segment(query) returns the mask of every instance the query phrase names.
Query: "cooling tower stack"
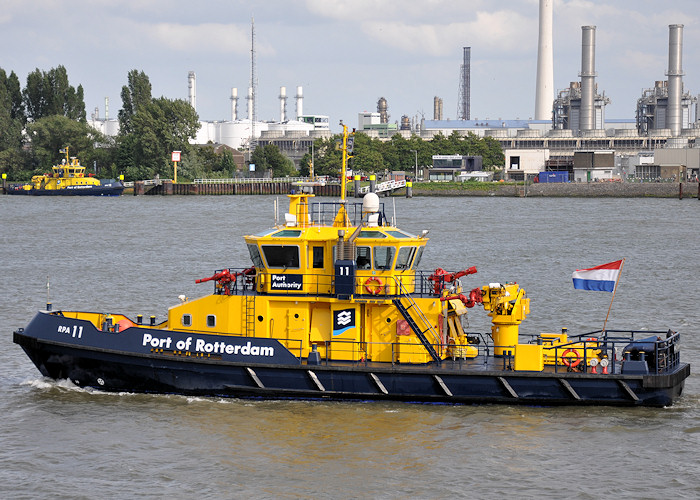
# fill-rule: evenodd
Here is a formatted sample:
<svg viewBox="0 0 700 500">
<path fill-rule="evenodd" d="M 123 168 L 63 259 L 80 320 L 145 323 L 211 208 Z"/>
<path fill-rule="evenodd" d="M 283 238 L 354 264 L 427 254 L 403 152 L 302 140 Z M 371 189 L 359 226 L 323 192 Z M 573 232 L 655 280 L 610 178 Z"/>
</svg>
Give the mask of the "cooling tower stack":
<svg viewBox="0 0 700 500">
<path fill-rule="evenodd" d="M 303 90 L 301 86 L 297 86 L 296 103 L 296 115 L 297 113 L 296 119 L 300 121 L 300 118 L 303 114 L 303 94 L 302 90 Z"/>
<path fill-rule="evenodd" d="M 283 123 L 287 120 L 286 113 L 286 105 L 287 101 L 286 88 L 287 87 L 283 86 L 280 89 L 280 93 L 279 97 L 280 101 L 280 122 Z"/>
<path fill-rule="evenodd" d="M 587 130 L 593 130 L 595 127 L 595 113 L 594 109 L 595 87 L 595 26 L 582 26 L 582 64 L 580 76 L 581 78 L 581 103 L 579 129 L 582 131 Z"/>
<path fill-rule="evenodd" d="M 196 110 L 196 76 L 194 71 L 189 71 L 188 76 L 189 101 L 192 108 Z"/>
<path fill-rule="evenodd" d="M 667 126 L 671 131 L 672 137 L 677 137 L 681 134 L 682 122 L 681 99 L 683 91 L 682 74 L 682 43 L 683 25 L 679 24 L 669 25 L 669 56 L 667 78 L 668 76 L 668 97 L 667 120 Z"/>
<path fill-rule="evenodd" d="M 552 120 L 552 104 L 554 99 L 553 66 L 553 50 L 552 35 L 553 11 L 552 0 L 540 0 L 539 7 L 539 35 L 537 69 L 535 115 L 535 120 Z"/>
<path fill-rule="evenodd" d="M 238 118 L 238 89 L 234 87 L 231 90 L 231 121 L 236 121 Z"/>
</svg>

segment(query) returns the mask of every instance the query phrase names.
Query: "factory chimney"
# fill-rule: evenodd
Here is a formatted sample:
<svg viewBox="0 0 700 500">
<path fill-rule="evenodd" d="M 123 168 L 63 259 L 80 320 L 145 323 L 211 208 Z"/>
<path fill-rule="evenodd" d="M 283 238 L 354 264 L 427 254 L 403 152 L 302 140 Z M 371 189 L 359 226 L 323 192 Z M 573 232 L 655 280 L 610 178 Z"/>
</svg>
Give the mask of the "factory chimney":
<svg viewBox="0 0 700 500">
<path fill-rule="evenodd" d="M 554 98 L 553 75 L 553 52 L 552 33 L 553 13 L 552 0 L 540 0 L 539 5 L 539 35 L 537 69 L 536 91 L 535 116 L 535 120 L 552 120 L 552 107 Z"/>
<path fill-rule="evenodd" d="M 188 76 L 189 101 L 192 108 L 196 110 L 196 76 L 194 71 L 189 71 Z"/>
<path fill-rule="evenodd" d="M 435 96 L 434 98 L 434 102 L 433 119 L 436 120 L 443 120 L 443 101 L 441 97 Z"/>
<path fill-rule="evenodd" d="M 238 91 L 235 87 L 231 89 L 231 121 L 236 121 L 238 118 Z"/>
<path fill-rule="evenodd" d="M 682 74 L 682 44 L 683 24 L 676 24 L 674 25 L 669 25 L 669 51 L 668 70 L 667 74 L 668 80 L 668 97 L 667 120 L 667 126 L 671 131 L 672 138 L 680 136 L 682 125 L 682 118 L 681 101 L 683 89 Z"/>
<path fill-rule="evenodd" d="M 303 114 L 303 95 L 302 88 L 301 86 L 297 86 L 296 103 L 296 110 L 297 120 L 300 120 L 300 118 Z"/>
<path fill-rule="evenodd" d="M 287 120 L 286 111 L 287 98 L 286 91 L 286 86 L 281 86 L 280 89 L 280 93 L 279 97 L 280 101 L 280 122 L 282 123 Z"/>
<path fill-rule="evenodd" d="M 579 130 L 591 130 L 595 129 L 595 112 L 594 108 L 595 90 L 595 34 L 596 26 L 582 26 L 582 63 L 580 76 L 581 78 L 581 105 L 579 121 Z"/>
</svg>

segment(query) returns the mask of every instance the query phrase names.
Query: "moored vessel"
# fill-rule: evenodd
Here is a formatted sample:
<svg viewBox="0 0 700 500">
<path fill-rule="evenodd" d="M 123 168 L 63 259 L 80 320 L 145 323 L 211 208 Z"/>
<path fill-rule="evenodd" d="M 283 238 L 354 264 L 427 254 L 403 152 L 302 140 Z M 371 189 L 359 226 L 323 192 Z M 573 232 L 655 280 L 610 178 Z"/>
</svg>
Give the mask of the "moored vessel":
<svg viewBox="0 0 700 500">
<path fill-rule="evenodd" d="M 86 175 L 85 167 L 81 165 L 77 157 L 70 157 L 68 147 L 60 150 L 65 156 L 61 163 L 53 166 L 50 173 L 33 176 L 29 183 L 19 184 L 10 184 L 6 189 L 6 194 L 15 195 L 58 196 L 121 196 L 125 186 L 121 180 L 109 179 L 98 179 L 90 174 Z"/>
<path fill-rule="evenodd" d="M 114 313 L 42 310 L 15 338 L 45 376 L 69 379 L 79 385 L 113 391 L 157 392 L 246 397 L 416 401 L 458 403 L 667 405 L 680 395 L 690 367 L 680 360 L 680 334 L 673 332 L 602 331 L 579 334 L 568 332 L 520 334 L 520 325 L 529 313 L 529 300 L 518 284 L 507 282 L 464 288 L 462 283 L 475 278 L 475 269 L 420 271 L 420 259 L 428 237 L 408 233 L 391 224 L 377 198 L 368 195 L 362 203 L 315 203 L 309 186 L 300 186 L 303 192 L 290 196 L 290 208 L 282 223 L 244 238 L 252 261 L 247 266 L 221 269 L 200 281 L 213 282 L 214 293 L 182 302 L 169 310 L 166 321 L 155 323 Z M 463 321 L 473 308 L 484 308 L 494 324 L 490 332 L 469 332 Z"/>
</svg>

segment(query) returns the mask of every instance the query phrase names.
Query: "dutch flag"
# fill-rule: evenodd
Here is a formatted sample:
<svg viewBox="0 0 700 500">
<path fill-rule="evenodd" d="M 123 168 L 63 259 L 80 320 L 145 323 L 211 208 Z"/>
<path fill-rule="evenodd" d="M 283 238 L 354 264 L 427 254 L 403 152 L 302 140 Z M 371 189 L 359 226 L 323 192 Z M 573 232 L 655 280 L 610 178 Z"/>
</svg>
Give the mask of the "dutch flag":
<svg viewBox="0 0 700 500">
<path fill-rule="evenodd" d="M 613 262 L 597 266 L 592 268 L 576 270 L 572 275 L 574 287 L 576 289 L 599 291 L 613 292 L 622 267 L 623 260 L 619 260 Z"/>
</svg>

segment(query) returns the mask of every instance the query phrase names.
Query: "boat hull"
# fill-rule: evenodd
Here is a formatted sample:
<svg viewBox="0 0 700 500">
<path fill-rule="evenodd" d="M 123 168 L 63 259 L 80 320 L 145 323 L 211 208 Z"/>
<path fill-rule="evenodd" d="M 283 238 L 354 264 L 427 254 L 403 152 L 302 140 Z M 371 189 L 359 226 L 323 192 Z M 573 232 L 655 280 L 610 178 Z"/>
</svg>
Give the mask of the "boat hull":
<svg viewBox="0 0 700 500">
<path fill-rule="evenodd" d="M 6 189 L 6 194 L 13 195 L 40 196 L 119 196 L 123 193 L 124 187 L 121 183 L 118 185 L 89 186 L 68 187 L 59 189 L 36 189 L 26 190 L 19 186 L 11 186 Z"/>
<path fill-rule="evenodd" d="M 40 312 L 26 329 L 14 332 L 14 342 L 20 345 L 43 375 L 55 379 L 68 379 L 79 386 L 111 391 L 238 397 L 350 400 L 390 400 L 414 402 L 463 404 L 499 403 L 504 404 L 555 405 L 669 406 L 680 396 L 690 371 L 688 364 L 681 363 L 674 371 L 663 375 L 610 375 L 569 372 L 527 372 L 489 367 L 478 369 L 458 361 L 444 361 L 438 365 L 406 365 L 383 363 L 310 364 L 307 359 L 299 359 L 276 340 L 251 337 L 233 337 L 225 335 L 195 335 L 135 326 L 120 333 L 106 333 L 96 329 L 88 322 Z M 168 341 L 173 345 L 189 340 L 193 351 L 185 353 L 152 347 Z M 207 345 L 219 347 L 206 354 Z M 194 349 L 198 342 L 202 352 Z M 269 350 L 261 356 L 263 347 Z"/>
</svg>

